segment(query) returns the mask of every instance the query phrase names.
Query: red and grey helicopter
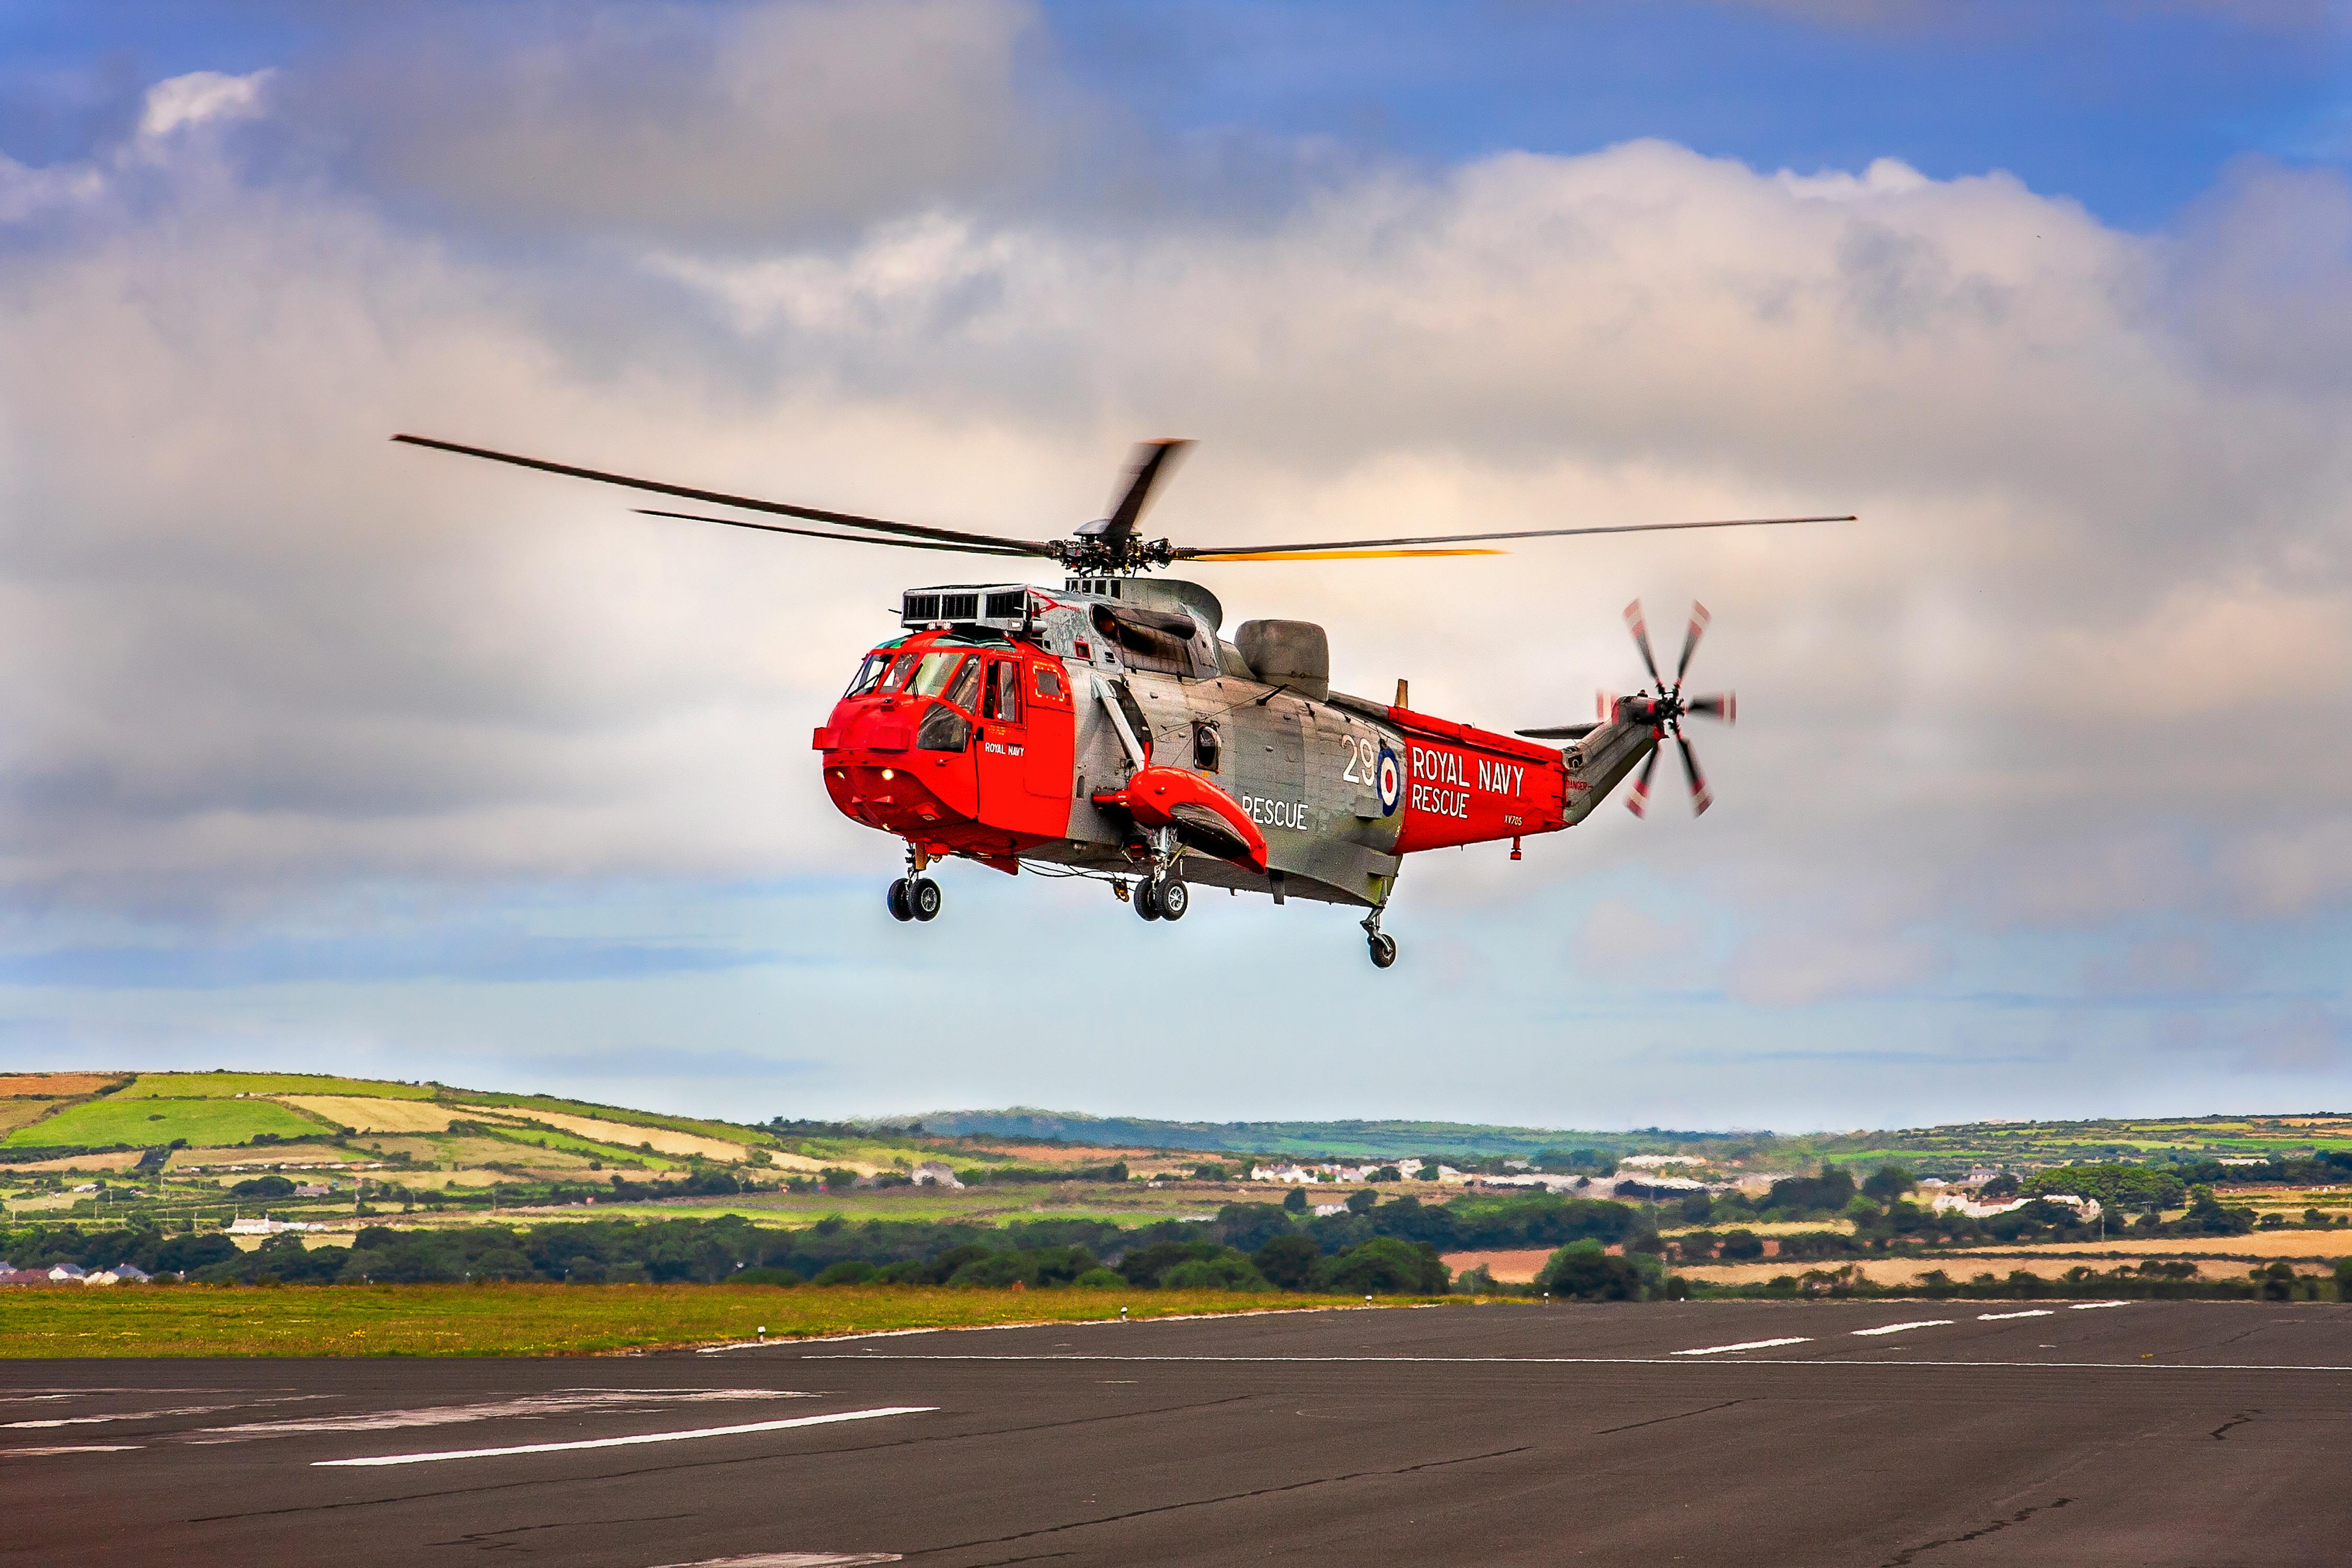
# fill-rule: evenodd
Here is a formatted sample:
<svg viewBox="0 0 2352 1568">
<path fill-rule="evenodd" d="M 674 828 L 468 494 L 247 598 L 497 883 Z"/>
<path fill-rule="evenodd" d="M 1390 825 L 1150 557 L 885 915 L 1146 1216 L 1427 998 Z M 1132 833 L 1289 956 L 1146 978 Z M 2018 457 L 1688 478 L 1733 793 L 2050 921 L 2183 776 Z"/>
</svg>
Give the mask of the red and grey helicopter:
<svg viewBox="0 0 2352 1568">
<path fill-rule="evenodd" d="M 1852 521 L 1851 517 L 1757 518 L 1262 545 L 1194 546 L 1138 531 L 1151 495 L 1190 443 L 1171 440 L 1141 445 L 1109 513 L 1059 539 L 1023 539 L 874 518 L 622 475 L 408 434 L 396 441 L 722 509 L 719 513 L 639 507 L 644 514 L 804 537 L 1057 563 L 1064 580 L 1053 589 L 1021 581 L 921 586 L 903 594 L 898 632 L 872 647 L 814 740 L 829 797 L 847 817 L 903 840 L 907 872 L 888 885 L 887 906 L 898 921 L 932 921 L 942 908 L 932 864 L 957 857 L 1003 871 L 1099 878 L 1145 920 L 1181 920 L 1193 883 L 1360 908 L 1372 963 L 1389 968 L 1398 945 L 1380 926 L 1407 853 L 1508 839 L 1517 860 L 1523 837 L 1574 826 L 1639 767 L 1627 805 L 1643 815 L 1664 742 L 1675 741 L 1697 813 L 1712 799 L 1682 724 L 1687 718 L 1736 719 L 1731 693 L 1685 696 L 1682 684 L 1709 617 L 1696 605 L 1671 681 L 1655 661 L 1638 602 L 1625 615 L 1652 685 L 1601 700 L 1595 721 L 1495 733 L 1412 710 L 1403 679 L 1390 703 L 1332 691 L 1326 633 L 1307 621 L 1250 619 L 1225 636 L 1221 602 L 1200 584 L 1144 575 L 1177 564 L 1493 554 L 1502 541 Z"/>
</svg>

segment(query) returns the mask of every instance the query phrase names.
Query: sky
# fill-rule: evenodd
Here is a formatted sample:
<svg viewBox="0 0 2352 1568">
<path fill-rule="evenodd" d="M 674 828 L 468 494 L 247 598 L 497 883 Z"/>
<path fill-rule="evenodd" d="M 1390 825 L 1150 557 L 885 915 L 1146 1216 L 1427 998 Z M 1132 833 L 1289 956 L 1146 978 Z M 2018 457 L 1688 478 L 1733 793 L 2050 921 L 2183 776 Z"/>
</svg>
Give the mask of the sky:
<svg viewBox="0 0 2352 1568">
<path fill-rule="evenodd" d="M 425 1079 L 756 1120 L 1013 1105 L 1191 1118 L 1412 1116 L 1584 1127 L 1885 1128 L 1972 1118 L 2315 1110 L 2352 1106 L 2352 8 L 2331 0 L 1370 4 L 499 4 L 0 5 L 0 1068 L 283 1068 Z M 1347 910 L 1203 896 L 1181 927 L 1142 923 L 1100 888 L 951 865 L 940 921 L 899 927 L 882 907 L 897 846 L 832 812 L 806 741 L 908 586 L 993 565 L 655 523 L 614 493 L 388 445 L 398 429 L 848 510 L 1048 537 L 1099 513 L 1135 439 L 1200 440 L 1152 513 L 1157 531 L 1225 542 L 1853 510 L 1845 526 L 1529 543 L 1496 559 L 1198 567 L 1229 612 L 1326 624 L 1339 686 L 1498 728 L 1571 721 L 1638 672 L 1619 614 L 1637 595 L 1664 627 L 1696 597 L 1715 616 L 1694 679 L 1739 690 L 1740 725 L 1697 735 L 1717 805 L 1696 820 L 1673 779 L 1646 822 L 1612 804 L 1571 833 L 1412 859 L 1387 921 L 1402 958 L 1375 973 Z"/>
</svg>

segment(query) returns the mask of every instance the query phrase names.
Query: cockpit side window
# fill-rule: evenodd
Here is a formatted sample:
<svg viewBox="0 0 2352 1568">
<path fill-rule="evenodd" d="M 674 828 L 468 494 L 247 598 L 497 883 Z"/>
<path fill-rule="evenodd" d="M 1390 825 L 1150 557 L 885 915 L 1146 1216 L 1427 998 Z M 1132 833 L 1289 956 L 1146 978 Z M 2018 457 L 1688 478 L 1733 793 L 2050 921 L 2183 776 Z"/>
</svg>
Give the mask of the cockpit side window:
<svg viewBox="0 0 2352 1568">
<path fill-rule="evenodd" d="M 975 658 L 966 663 L 945 695 L 948 701 L 968 712 L 975 711 L 980 687 L 982 661 Z"/>
<path fill-rule="evenodd" d="M 982 717 L 1002 722 L 1018 724 L 1021 721 L 1020 663 L 1014 660 L 1002 659 L 991 663 Z"/>
<path fill-rule="evenodd" d="M 899 654 L 891 664 L 888 675 L 881 682 L 880 690 L 896 691 L 903 688 L 918 661 L 918 656 L 912 653 Z"/>
</svg>

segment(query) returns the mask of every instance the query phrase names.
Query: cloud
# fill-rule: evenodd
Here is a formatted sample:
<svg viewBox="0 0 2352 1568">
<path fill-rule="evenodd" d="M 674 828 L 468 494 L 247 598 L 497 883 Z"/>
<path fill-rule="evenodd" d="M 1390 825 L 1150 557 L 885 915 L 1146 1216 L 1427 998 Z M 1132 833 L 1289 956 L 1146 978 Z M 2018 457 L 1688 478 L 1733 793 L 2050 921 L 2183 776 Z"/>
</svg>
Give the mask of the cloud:
<svg viewBox="0 0 2352 1568">
<path fill-rule="evenodd" d="M 289 79 L 283 107 L 290 134 L 329 156 L 352 182 L 444 219 L 509 234 L 652 232 L 735 244 L 841 230 L 935 200 L 1001 197 L 1057 166 L 1083 142 L 1089 108 L 1055 73 L 1025 58 L 1043 45 L 1035 10 L 1019 0 L 819 0 L 804 4 L 691 7 L 612 5 L 575 8 L 551 27 L 520 37 L 499 11 L 454 10 L 425 29 L 398 18 L 357 26 L 325 69 Z"/>
<path fill-rule="evenodd" d="M 2352 905 L 2337 736 L 2351 718 L 2344 386 L 2327 323 L 2352 318 L 2337 175 L 2242 171 L 2175 235 L 2137 237 L 2003 174 L 1937 181 L 1893 160 L 1801 176 L 1642 141 L 1571 157 L 1507 153 L 1446 166 L 1333 165 L 1221 207 L 1146 141 L 1117 142 L 1126 205 L 1091 207 L 1051 104 L 1077 103 L 1026 10 L 747 12 L 719 47 L 639 12 L 454 60 L 402 54 L 158 85 L 132 137 L 78 163 L 0 168 L 0 887 L 26 921 L 89 925 L 80 975 L 213 927 L 246 931 L 403 887 L 478 897 L 887 872 L 892 847 L 837 817 L 816 788 L 805 742 L 903 585 L 978 568 L 649 522 L 616 495 L 385 445 L 401 427 L 884 515 L 1055 533 L 1096 513 L 1129 440 L 1148 433 L 1204 437 L 1153 522 L 1201 543 L 1853 509 L 1858 526 L 1525 547 L 1500 560 L 1204 570 L 1232 612 L 1326 621 L 1342 688 L 1380 694 L 1409 676 L 1422 706 L 1498 727 L 1574 719 L 1636 675 L 1618 612 L 1638 592 L 1663 626 L 1698 596 L 1717 617 L 1696 677 L 1741 692 L 1742 726 L 1696 732 L 1719 804 L 1691 821 L 1668 763 L 1652 821 L 1611 810 L 1508 868 L 1497 851 L 1415 861 L 1404 886 L 1422 963 L 1543 1018 L 1563 1007 L 1559 930 L 1601 965 L 1650 963 L 1709 934 L 1685 983 L 1797 1025 L 1811 1004 L 1913 995 L 1974 953 L 2063 931 L 2138 932 L 2158 913 L 2213 952 L 2216 921 L 2318 922 Z M 311 960 L 275 932 L 218 973 L 278 983 Z M 1526 947 L 1438 935 L 1475 917 L 1538 931 Z M 1055 953 L 1142 939 L 1073 917 Z M 1608 893 L 1637 864 L 1660 898 Z M 382 964 L 442 962 L 425 939 Z M 592 952 L 660 951 L 646 931 Z M 654 86 L 612 85 L 635 56 Z"/>
</svg>

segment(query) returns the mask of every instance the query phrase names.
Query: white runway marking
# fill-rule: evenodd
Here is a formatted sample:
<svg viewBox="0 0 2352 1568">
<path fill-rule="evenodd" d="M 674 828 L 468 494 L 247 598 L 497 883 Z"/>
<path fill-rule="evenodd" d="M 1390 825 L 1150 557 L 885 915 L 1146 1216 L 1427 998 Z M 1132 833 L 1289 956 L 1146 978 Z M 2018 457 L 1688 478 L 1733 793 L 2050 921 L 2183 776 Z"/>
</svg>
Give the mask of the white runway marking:
<svg viewBox="0 0 2352 1568">
<path fill-rule="evenodd" d="M 644 1390 L 579 1388 L 479 1403 L 398 1409 L 340 1416 L 265 1421 L 203 1430 L 188 1437 L 193 1444 L 216 1444 L 274 1436 L 410 1428 L 513 1418 L 534 1418 L 608 1411 L 628 1411 L 677 1405 L 802 1398 L 815 1396 L 802 1391 L 736 1388 Z"/>
<path fill-rule="evenodd" d="M 0 1422 L 0 1429 L 30 1429 L 214 1414 L 268 1405 L 322 1399 L 331 1396 L 320 1394 L 244 1401 L 224 1404 L 162 1407 L 74 1417 L 56 1417 Z"/>
<path fill-rule="evenodd" d="M 1808 1337 L 1787 1337 L 1678 1351 L 1671 1353 L 1680 1356 L 1701 1356 L 1759 1349 L 1772 1348 L 1811 1342 Z"/>
<path fill-rule="evenodd" d="M 879 1407 L 865 1410 L 691 1430 L 635 1435 L 626 1436 L 415 1454 L 368 1457 L 313 1462 L 313 1468 L 377 1468 L 449 1460 L 584 1450 L 656 1444 L 789 1429 L 933 1411 L 939 1407 Z"/>
<path fill-rule="evenodd" d="M 140 1450 L 144 1445 L 78 1445 L 70 1446 L 0 1448 L 0 1458 L 13 1458 L 68 1455 L 84 1453 L 107 1453 Z"/>
<path fill-rule="evenodd" d="M 767 1552 L 705 1560 L 695 1563 L 664 1565 L 664 1568 L 856 1568 L 902 1561 L 900 1553 L 866 1553 Z"/>
<path fill-rule="evenodd" d="M 1702 1363 L 1678 1359 L 1674 1354 L 1573 1357 L 1380 1355 L 1219 1355 L 923 1354 L 887 1355 L 869 1352 L 856 1355 L 810 1355 L 800 1359 L 872 1363 L 959 1362 L 1246 1364 L 1312 1364 L 1554 1365 L 1758 1366 L 1790 1368 L 1951 1369 L 1963 1368 L 2151 1372 L 2252 1372 L 2352 1373 L 2352 1363 L 2198 1363 L 2137 1361 L 2121 1363 L 1969 1360 L 1874 1359 L 1859 1361 L 1826 1355 L 1797 1360 L 1748 1356 L 1729 1363 Z"/>
<path fill-rule="evenodd" d="M 1859 1336 L 1871 1336 L 1889 1334 L 1936 1326 L 1950 1326 L 1954 1320 L 1927 1320 L 1902 1322 L 1853 1331 L 1853 1334 Z"/>
<path fill-rule="evenodd" d="M 2053 1310 L 2027 1310 L 2009 1312 L 1978 1314 L 1978 1321 L 2005 1321 L 2054 1315 Z"/>
<path fill-rule="evenodd" d="M 2068 1309 L 2074 1310 L 2085 1310 L 2124 1307 L 2130 1303 L 2121 1300 L 2110 1300 L 2082 1303 L 2073 1305 Z"/>
</svg>

